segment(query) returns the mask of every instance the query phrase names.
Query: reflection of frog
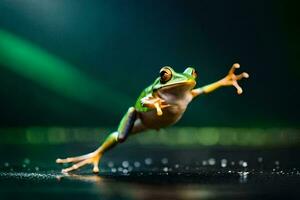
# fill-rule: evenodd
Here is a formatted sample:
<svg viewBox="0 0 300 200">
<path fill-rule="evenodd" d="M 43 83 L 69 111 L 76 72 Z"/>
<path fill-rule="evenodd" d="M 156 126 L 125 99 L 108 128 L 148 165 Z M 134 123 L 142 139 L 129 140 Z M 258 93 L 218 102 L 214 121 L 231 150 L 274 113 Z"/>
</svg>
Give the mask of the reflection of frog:
<svg viewBox="0 0 300 200">
<path fill-rule="evenodd" d="M 222 86 L 229 86 L 233 85 L 237 90 L 238 95 L 242 93 L 242 88 L 239 86 L 237 81 L 243 78 L 247 78 L 250 76 L 245 72 L 239 75 L 234 74 L 235 69 L 239 68 L 239 64 L 234 64 L 226 77 L 214 83 L 195 89 L 197 73 L 194 68 L 189 67 L 182 73 L 177 73 L 172 68 L 167 66 L 162 68 L 160 71 L 160 76 L 155 80 L 153 84 L 146 88 L 139 97 L 134 107 L 130 107 L 120 123 L 117 131 L 110 134 L 99 148 L 93 152 L 82 156 L 56 160 L 57 163 L 76 163 L 72 166 L 61 171 L 64 172 L 68 172 L 79 168 L 87 164 L 93 164 L 93 172 L 97 173 L 99 170 L 98 166 L 100 159 L 105 152 L 117 144 L 125 141 L 129 135 L 143 131 L 147 129 L 159 129 L 173 124 L 177 122 L 185 111 L 188 104 L 197 96 L 201 94 L 209 93 Z"/>
</svg>

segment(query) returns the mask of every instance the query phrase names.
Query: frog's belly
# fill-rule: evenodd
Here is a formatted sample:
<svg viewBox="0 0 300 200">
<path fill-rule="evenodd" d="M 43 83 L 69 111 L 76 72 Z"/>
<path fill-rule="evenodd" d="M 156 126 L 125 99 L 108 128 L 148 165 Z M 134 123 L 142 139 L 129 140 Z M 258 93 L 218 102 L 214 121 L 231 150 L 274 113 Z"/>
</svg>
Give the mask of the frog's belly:
<svg viewBox="0 0 300 200">
<path fill-rule="evenodd" d="M 186 108 L 185 107 L 183 108 L 179 106 L 172 106 L 162 109 L 163 114 L 160 116 L 158 116 L 156 110 L 151 110 L 147 112 L 143 112 L 139 114 L 141 120 L 144 126 L 151 129 L 158 129 L 171 125 L 175 123 L 180 119 Z"/>
</svg>

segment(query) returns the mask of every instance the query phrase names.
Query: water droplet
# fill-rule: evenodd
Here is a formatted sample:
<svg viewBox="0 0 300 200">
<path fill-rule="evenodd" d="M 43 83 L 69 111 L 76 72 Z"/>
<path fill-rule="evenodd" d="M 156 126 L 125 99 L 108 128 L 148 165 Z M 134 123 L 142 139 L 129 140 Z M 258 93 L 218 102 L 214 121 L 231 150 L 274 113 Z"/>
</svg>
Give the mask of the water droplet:
<svg viewBox="0 0 300 200">
<path fill-rule="evenodd" d="M 275 165 L 279 166 L 278 165 L 281 163 L 279 161 L 275 161 Z"/>
<path fill-rule="evenodd" d="M 249 172 L 239 172 L 237 173 L 241 176 L 240 177 L 239 181 L 242 183 L 246 183 L 247 181 L 248 176 Z"/>
<path fill-rule="evenodd" d="M 122 164 L 123 167 L 126 168 L 129 166 L 129 162 L 127 161 L 123 161 Z"/>
<path fill-rule="evenodd" d="M 166 158 L 164 158 L 161 160 L 162 164 L 167 164 L 168 163 L 168 159 Z"/>
<path fill-rule="evenodd" d="M 35 171 L 39 171 L 39 167 L 37 165 L 35 168 Z"/>
<path fill-rule="evenodd" d="M 175 166 L 174 166 L 176 169 L 179 168 L 179 164 L 175 164 Z"/>
<path fill-rule="evenodd" d="M 263 158 L 262 157 L 258 157 L 257 161 L 258 159 L 258 162 L 262 163 L 260 162 L 263 162 Z"/>
<path fill-rule="evenodd" d="M 123 171 L 123 168 L 122 167 L 118 167 L 118 171 L 121 171 L 119 172 Z"/>
<path fill-rule="evenodd" d="M 245 161 L 241 160 L 239 161 L 239 165 L 243 165 L 243 162 Z"/>
<path fill-rule="evenodd" d="M 138 168 L 141 166 L 140 162 L 136 161 L 135 160 L 134 165 L 137 169 Z"/>
<path fill-rule="evenodd" d="M 113 173 L 117 172 L 117 169 L 115 168 L 111 168 L 111 172 Z"/>
<path fill-rule="evenodd" d="M 203 166 L 206 166 L 207 165 L 207 161 L 205 160 L 203 160 L 202 163 Z"/>
<path fill-rule="evenodd" d="M 234 160 L 233 162 L 232 160 L 231 165 L 234 166 L 235 164 Z"/>
<path fill-rule="evenodd" d="M 223 168 L 227 166 L 227 160 L 226 159 L 222 159 L 221 162 L 221 167 L 223 167 Z"/>
<path fill-rule="evenodd" d="M 4 165 L 5 167 L 9 167 L 9 163 L 7 162 L 5 162 Z"/>
<path fill-rule="evenodd" d="M 128 172 L 128 170 L 127 169 L 123 169 L 122 173 L 123 172 L 125 174 L 129 173 Z"/>
<path fill-rule="evenodd" d="M 208 161 L 209 165 L 215 165 L 216 162 L 214 158 L 210 158 Z"/>
<path fill-rule="evenodd" d="M 247 162 L 243 162 L 242 165 L 243 167 L 247 167 L 248 166 Z"/>
<path fill-rule="evenodd" d="M 164 167 L 163 170 L 164 172 L 168 172 L 168 167 Z"/>
<path fill-rule="evenodd" d="M 24 164 L 29 165 L 30 163 L 30 159 L 26 158 L 25 158 L 23 162 Z"/>
<path fill-rule="evenodd" d="M 108 162 L 108 167 L 110 167 L 110 168 L 114 167 L 114 163 L 111 161 Z"/>
<path fill-rule="evenodd" d="M 150 158 L 146 158 L 145 161 L 146 166 L 147 165 L 151 165 L 152 163 L 152 159 Z"/>
<path fill-rule="evenodd" d="M 22 167 L 25 168 L 27 167 L 26 164 L 22 164 Z"/>
</svg>

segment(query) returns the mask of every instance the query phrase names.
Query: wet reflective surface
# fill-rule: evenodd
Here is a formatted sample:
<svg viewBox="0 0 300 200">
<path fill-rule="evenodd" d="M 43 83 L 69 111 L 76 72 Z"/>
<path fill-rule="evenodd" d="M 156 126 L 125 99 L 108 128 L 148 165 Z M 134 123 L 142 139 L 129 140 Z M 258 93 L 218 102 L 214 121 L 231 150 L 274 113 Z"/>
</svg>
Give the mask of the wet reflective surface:
<svg viewBox="0 0 300 200">
<path fill-rule="evenodd" d="M 41 198 L 46 199 L 163 199 L 300 199 L 298 188 L 300 183 L 300 164 L 297 158 L 300 152 L 298 148 L 254 149 L 226 148 L 199 148 L 179 149 L 177 148 L 148 147 L 122 145 L 105 155 L 100 166 L 101 171 L 98 176 L 91 173 L 91 167 L 86 167 L 82 170 L 69 174 L 61 174 L 59 170 L 63 167 L 54 163 L 56 157 L 86 153 L 93 149 L 95 145 L 69 144 L 62 145 L 1 145 L 1 151 L 2 161 L 0 171 L 0 187 L 1 199 L 22 199 L 26 198 L 37 199 Z"/>
</svg>

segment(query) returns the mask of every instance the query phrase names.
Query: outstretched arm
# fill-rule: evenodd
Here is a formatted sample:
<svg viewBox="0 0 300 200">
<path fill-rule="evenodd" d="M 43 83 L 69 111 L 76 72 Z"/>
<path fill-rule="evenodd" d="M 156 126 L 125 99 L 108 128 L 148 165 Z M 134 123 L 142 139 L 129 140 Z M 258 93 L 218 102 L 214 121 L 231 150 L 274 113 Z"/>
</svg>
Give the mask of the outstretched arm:
<svg viewBox="0 0 300 200">
<path fill-rule="evenodd" d="M 200 88 L 194 89 L 192 91 L 192 95 L 195 97 L 201 94 L 209 93 L 223 86 L 233 86 L 237 89 L 237 93 L 241 95 L 243 91 L 241 87 L 239 86 L 238 81 L 239 80 L 241 80 L 243 78 L 247 78 L 249 77 L 248 73 L 244 72 L 238 75 L 234 74 L 235 70 L 241 67 L 240 66 L 238 63 L 235 63 L 231 68 L 228 74 L 222 79 L 211 84 L 204 86 Z"/>
</svg>

